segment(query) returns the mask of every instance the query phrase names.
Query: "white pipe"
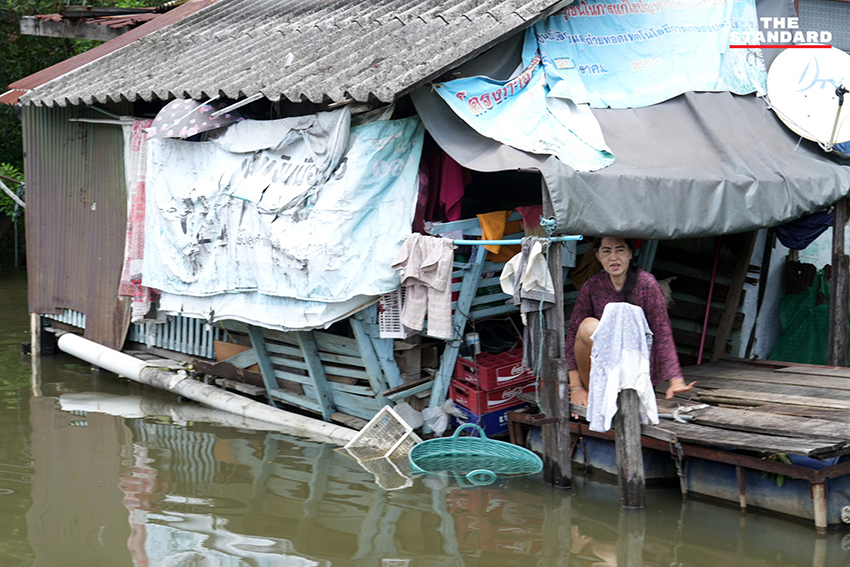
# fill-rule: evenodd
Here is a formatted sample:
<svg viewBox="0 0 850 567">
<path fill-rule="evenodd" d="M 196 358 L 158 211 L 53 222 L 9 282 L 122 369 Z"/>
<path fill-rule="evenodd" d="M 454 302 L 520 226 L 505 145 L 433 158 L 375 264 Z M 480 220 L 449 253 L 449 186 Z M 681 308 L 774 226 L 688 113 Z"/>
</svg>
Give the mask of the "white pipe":
<svg viewBox="0 0 850 567">
<path fill-rule="evenodd" d="M 66 333 L 59 337 L 57 344 L 60 350 L 117 374 L 147 385 L 163 389 L 200 403 L 231 413 L 281 426 L 295 433 L 303 433 L 310 437 L 318 435 L 336 443 L 344 445 L 358 433 L 354 430 L 315 419 L 291 413 L 189 378 L 184 372 L 176 373 L 148 366 L 144 361 L 109 348 L 71 333 Z"/>
</svg>

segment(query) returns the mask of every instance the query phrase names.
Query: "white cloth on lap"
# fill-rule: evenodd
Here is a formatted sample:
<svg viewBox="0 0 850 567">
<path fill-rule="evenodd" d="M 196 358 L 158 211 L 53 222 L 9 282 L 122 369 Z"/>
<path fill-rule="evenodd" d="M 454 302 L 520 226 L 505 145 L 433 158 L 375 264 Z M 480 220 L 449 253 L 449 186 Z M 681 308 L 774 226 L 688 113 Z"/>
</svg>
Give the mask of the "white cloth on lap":
<svg viewBox="0 0 850 567">
<path fill-rule="evenodd" d="M 598 325 L 591 338 L 593 345 L 591 355 L 591 365 L 588 406 L 588 417 L 590 430 L 602 432 L 610 430 L 612 420 L 617 411 L 618 392 L 624 389 L 635 389 L 640 403 L 640 423 L 658 424 L 658 416 L 655 392 L 650 377 L 650 354 L 653 337 L 642 308 L 631 304 L 621 302 L 607 304 Z"/>
</svg>

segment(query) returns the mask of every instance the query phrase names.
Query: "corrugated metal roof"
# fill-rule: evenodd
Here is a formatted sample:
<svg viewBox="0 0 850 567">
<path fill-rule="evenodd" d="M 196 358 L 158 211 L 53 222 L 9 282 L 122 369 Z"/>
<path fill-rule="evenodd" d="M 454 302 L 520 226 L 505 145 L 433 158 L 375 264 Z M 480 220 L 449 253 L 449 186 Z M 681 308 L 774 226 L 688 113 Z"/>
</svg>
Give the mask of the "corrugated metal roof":
<svg viewBox="0 0 850 567">
<path fill-rule="evenodd" d="M 114 39 L 104 43 L 92 49 L 21 79 L 8 86 L 9 90 L 0 97 L 0 103 L 7 104 L 15 104 L 27 93 L 40 86 L 107 55 L 137 40 L 142 37 L 177 21 L 216 1 L 214 0 L 190 0 L 190 1 Z"/>
<path fill-rule="evenodd" d="M 192 97 L 201 100 L 217 95 L 239 100 L 259 93 L 271 100 L 308 101 L 317 103 L 346 100 L 367 101 L 371 95 L 383 102 L 392 101 L 568 4 L 563 0 L 223 0 L 42 86 L 20 99 L 26 104 L 49 105 L 83 104 Z M 291 52 L 292 63 L 284 66 Z"/>
</svg>

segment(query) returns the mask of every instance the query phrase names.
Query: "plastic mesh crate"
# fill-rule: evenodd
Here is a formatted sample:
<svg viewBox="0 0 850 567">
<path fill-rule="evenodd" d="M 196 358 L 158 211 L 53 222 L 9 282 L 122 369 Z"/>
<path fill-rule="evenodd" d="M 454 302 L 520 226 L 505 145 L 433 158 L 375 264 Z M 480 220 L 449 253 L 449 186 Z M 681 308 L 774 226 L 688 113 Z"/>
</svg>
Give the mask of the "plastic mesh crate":
<svg viewBox="0 0 850 567">
<path fill-rule="evenodd" d="M 404 289 L 400 288 L 392 292 L 384 295 L 379 298 L 378 320 L 380 338 L 397 338 L 402 339 L 407 337 L 401 322 L 401 317 L 404 295 Z"/>
<path fill-rule="evenodd" d="M 343 447 L 359 461 L 365 461 L 373 459 L 384 458 L 396 459 L 407 455 L 414 446 L 422 441 L 414 432 L 412 428 L 389 406 L 384 406 L 354 438 Z"/>
</svg>

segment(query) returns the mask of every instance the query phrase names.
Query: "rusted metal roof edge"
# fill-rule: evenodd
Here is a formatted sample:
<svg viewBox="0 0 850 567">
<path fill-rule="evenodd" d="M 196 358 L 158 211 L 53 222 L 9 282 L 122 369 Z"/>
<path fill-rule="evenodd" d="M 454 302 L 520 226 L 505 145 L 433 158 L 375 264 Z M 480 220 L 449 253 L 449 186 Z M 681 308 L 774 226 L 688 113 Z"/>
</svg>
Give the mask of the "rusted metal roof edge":
<svg viewBox="0 0 850 567">
<path fill-rule="evenodd" d="M 0 103 L 13 105 L 17 103 L 21 97 L 36 88 L 132 43 L 137 40 L 149 34 L 167 26 L 210 5 L 215 4 L 218 0 L 190 0 L 190 1 L 114 39 L 104 43 L 92 49 L 23 78 L 9 85 L 9 90 L 0 97 Z"/>
</svg>

